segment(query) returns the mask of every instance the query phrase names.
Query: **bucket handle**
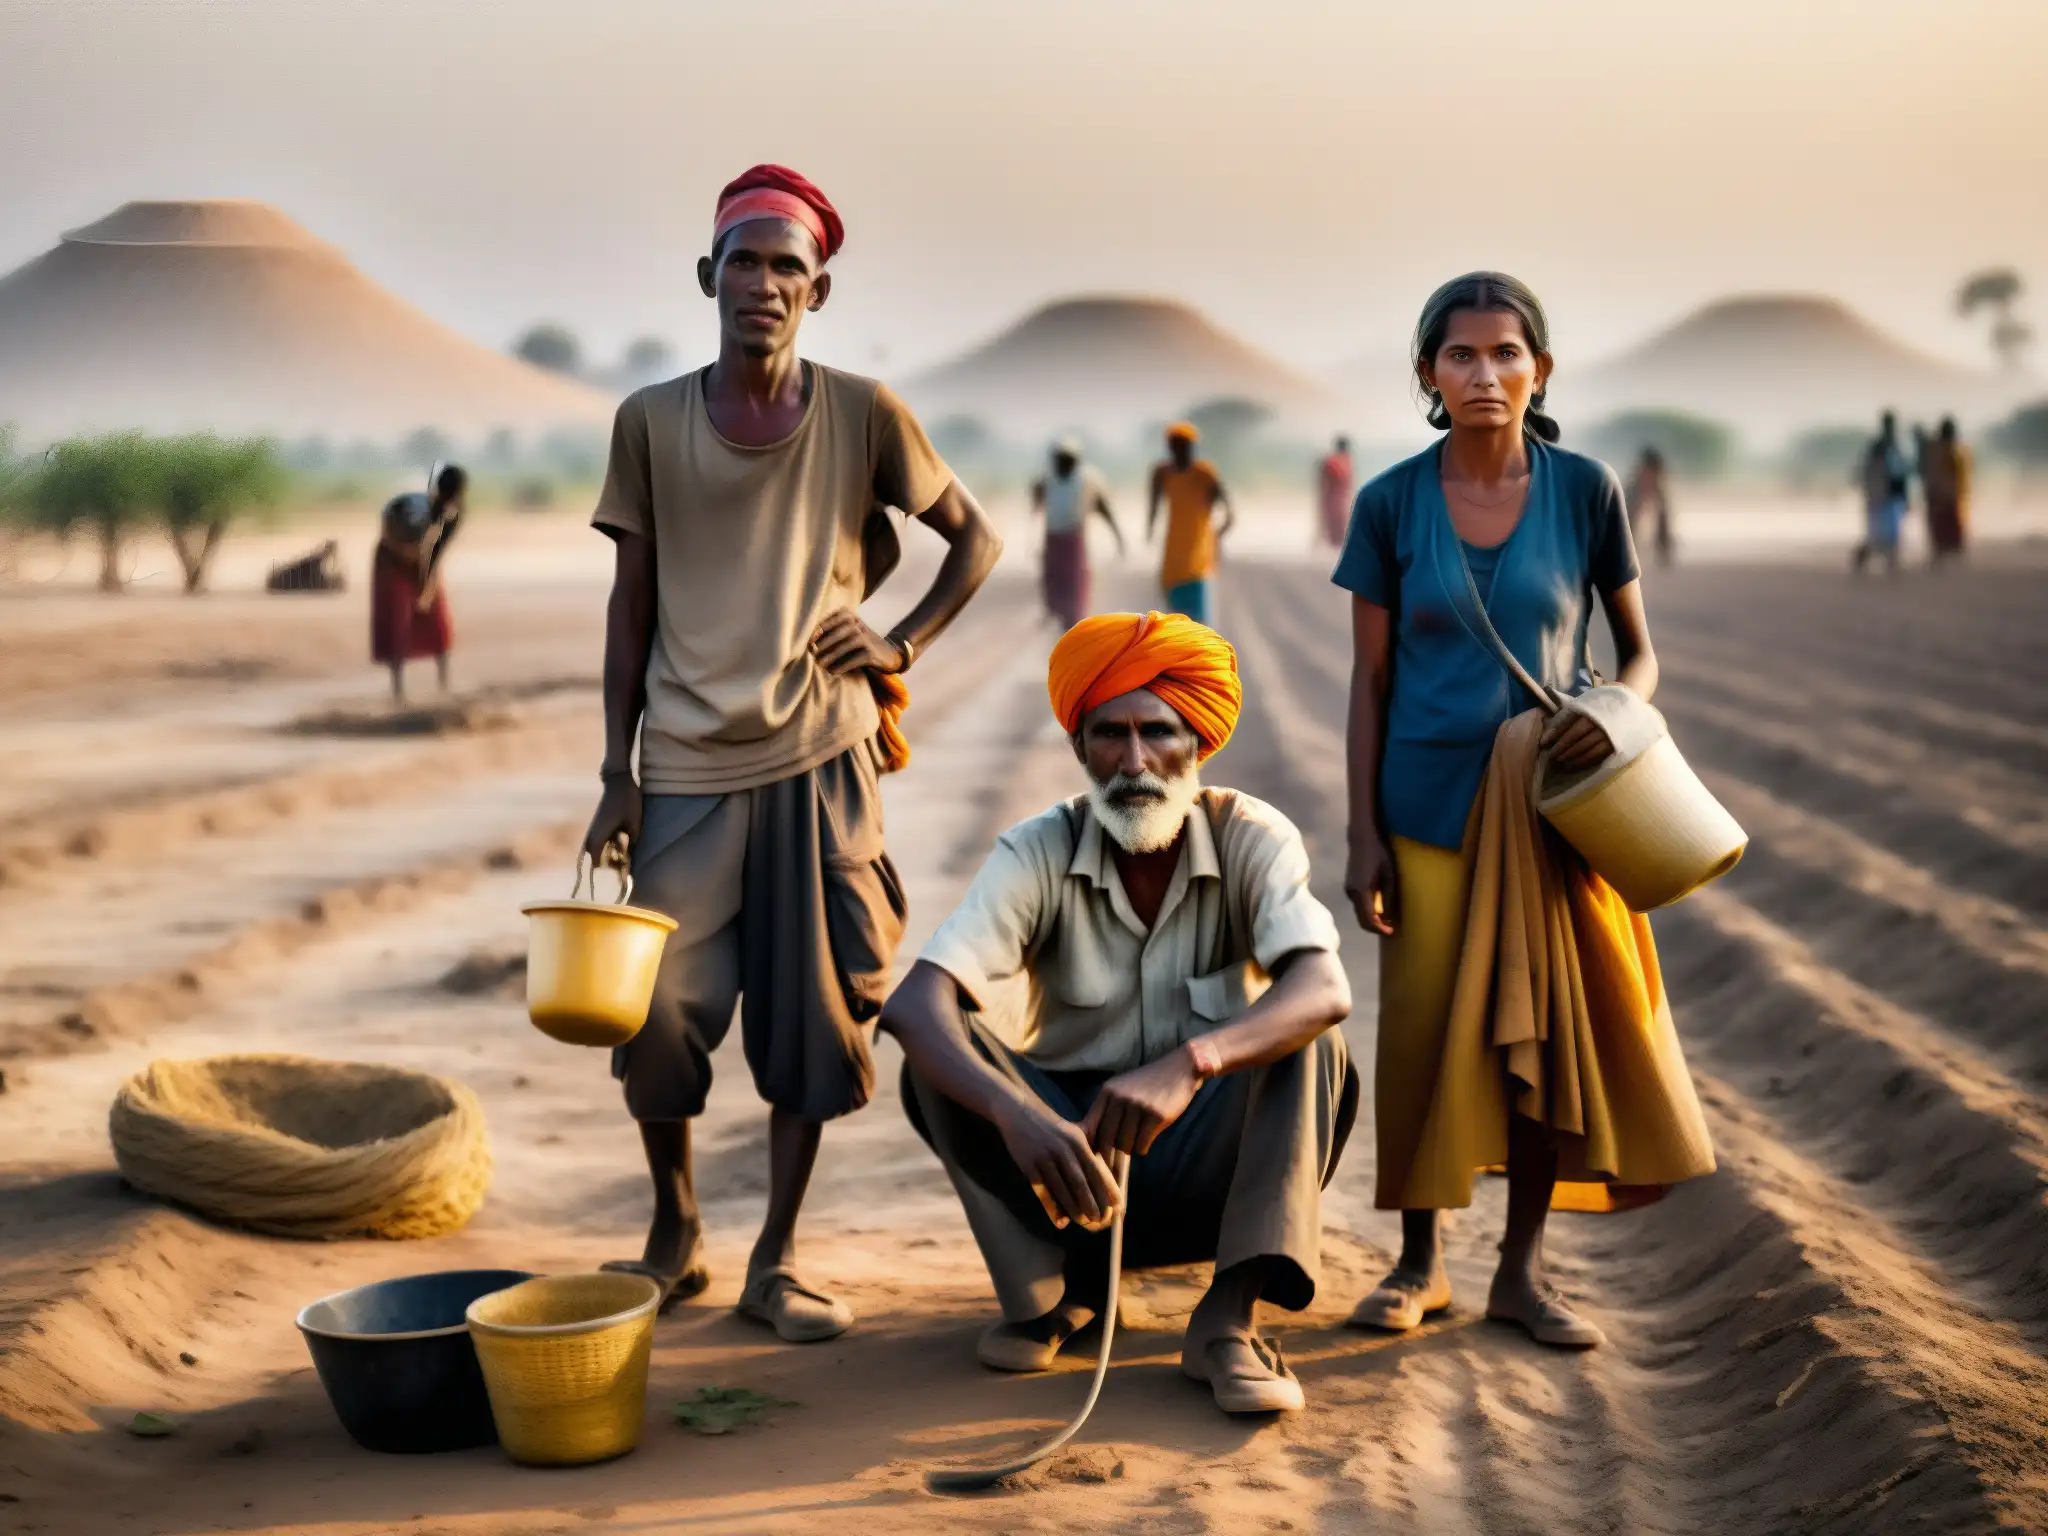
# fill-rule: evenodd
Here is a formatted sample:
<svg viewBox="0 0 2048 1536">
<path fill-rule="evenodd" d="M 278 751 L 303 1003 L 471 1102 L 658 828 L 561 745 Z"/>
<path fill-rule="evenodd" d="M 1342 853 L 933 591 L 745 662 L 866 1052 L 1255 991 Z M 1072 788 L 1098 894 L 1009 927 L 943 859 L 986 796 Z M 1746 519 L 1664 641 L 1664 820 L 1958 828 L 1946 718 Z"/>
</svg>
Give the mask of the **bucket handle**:
<svg viewBox="0 0 2048 1536">
<path fill-rule="evenodd" d="M 630 843 L 623 834 L 604 846 L 600 858 L 601 865 L 612 869 L 619 883 L 618 905 L 629 905 L 634 886 L 630 868 Z M 587 884 L 591 901 L 596 901 L 596 866 L 587 849 L 579 852 L 576 879 L 572 887 L 571 900 L 579 899 Z"/>
</svg>

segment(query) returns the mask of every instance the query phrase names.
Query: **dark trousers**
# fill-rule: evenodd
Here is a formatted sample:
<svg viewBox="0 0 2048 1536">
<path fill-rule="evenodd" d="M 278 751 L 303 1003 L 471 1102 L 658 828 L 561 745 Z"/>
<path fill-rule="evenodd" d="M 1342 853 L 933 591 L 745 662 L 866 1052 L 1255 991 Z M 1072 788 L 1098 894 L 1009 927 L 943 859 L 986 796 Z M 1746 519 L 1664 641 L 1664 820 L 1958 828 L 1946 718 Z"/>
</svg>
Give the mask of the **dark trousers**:
<svg viewBox="0 0 2048 1536">
<path fill-rule="evenodd" d="M 1135 1269 L 1213 1260 L 1220 1270 L 1254 1258 L 1268 1260 L 1264 1296 L 1296 1311 L 1312 1302 L 1319 1276 L 1321 1191 L 1335 1171 L 1355 1119 L 1360 1085 L 1340 1032 L 1334 1029 L 1282 1061 L 1204 1083 L 1186 1110 L 1132 1166 L 1125 1229 L 1125 1267 Z M 942 1095 L 905 1063 L 901 1095 L 913 1127 L 946 1165 L 960 1192 L 1006 1314 L 1016 1322 L 1051 1310 L 1071 1276 L 1074 1299 L 1099 1303 L 1110 1234 L 1054 1226 L 993 1124 Z M 1066 1120 L 1081 1121 L 1108 1075 L 1040 1069 L 971 1021 L 970 1034 L 983 1057 Z"/>
</svg>

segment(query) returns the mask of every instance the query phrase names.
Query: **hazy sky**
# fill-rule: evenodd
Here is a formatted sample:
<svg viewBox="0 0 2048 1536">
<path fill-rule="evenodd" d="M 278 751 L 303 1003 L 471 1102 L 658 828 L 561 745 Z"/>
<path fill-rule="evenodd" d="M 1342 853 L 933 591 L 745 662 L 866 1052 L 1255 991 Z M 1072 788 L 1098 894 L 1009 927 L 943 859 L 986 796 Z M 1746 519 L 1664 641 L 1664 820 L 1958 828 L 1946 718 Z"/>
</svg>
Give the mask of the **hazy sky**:
<svg viewBox="0 0 2048 1536">
<path fill-rule="evenodd" d="M 1076 289 L 1157 291 L 1180 297 L 1305 366 L 1395 352 L 1433 282 L 1479 264 L 1516 271 L 1551 303 L 1562 365 L 1614 350 L 1701 300 L 1742 288 L 1831 290 L 1922 346 L 1976 361 L 1983 346 L 1947 309 L 1956 278 L 1983 262 L 2016 263 L 2042 292 L 2033 317 L 2048 332 L 2048 0 L 1327 0 L 760 0 L 745 6 L 666 0 L 0 0 L 0 271 L 128 198 L 242 194 L 273 200 L 401 295 L 494 346 L 541 315 L 567 320 L 602 358 L 643 330 L 701 354 L 709 329 L 690 276 L 718 185 L 759 158 L 796 164 L 833 194 L 850 226 L 834 304 L 816 325 L 812 351 L 849 366 L 900 373 L 982 337 L 1037 301 Z"/>
</svg>

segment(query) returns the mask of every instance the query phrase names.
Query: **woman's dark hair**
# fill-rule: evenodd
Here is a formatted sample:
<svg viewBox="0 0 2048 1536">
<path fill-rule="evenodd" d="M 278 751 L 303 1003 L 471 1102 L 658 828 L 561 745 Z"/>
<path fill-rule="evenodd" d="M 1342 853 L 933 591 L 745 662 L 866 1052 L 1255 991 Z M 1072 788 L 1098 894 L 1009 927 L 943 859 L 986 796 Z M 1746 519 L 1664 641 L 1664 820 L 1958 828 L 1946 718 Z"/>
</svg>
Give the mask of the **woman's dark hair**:
<svg viewBox="0 0 2048 1536">
<path fill-rule="evenodd" d="M 1520 322 L 1532 352 L 1549 355 L 1548 321 L 1539 299 L 1524 283 L 1502 272 L 1480 271 L 1457 277 L 1439 287 L 1426 302 L 1416 327 L 1412 357 L 1418 389 L 1426 394 L 1429 424 L 1443 432 L 1453 424 L 1439 394 L 1427 390 L 1421 381 L 1420 364 L 1433 363 L 1444 342 L 1452 316 L 1461 311 L 1512 313 Z M 1560 426 L 1543 411 L 1547 391 L 1540 389 L 1532 396 L 1524 421 L 1524 432 L 1548 443 L 1560 438 Z"/>
<path fill-rule="evenodd" d="M 442 467 L 435 479 L 434 488 L 436 496 L 444 503 L 452 501 L 463 495 L 468 485 L 468 474 L 459 465 L 449 464 Z"/>
</svg>

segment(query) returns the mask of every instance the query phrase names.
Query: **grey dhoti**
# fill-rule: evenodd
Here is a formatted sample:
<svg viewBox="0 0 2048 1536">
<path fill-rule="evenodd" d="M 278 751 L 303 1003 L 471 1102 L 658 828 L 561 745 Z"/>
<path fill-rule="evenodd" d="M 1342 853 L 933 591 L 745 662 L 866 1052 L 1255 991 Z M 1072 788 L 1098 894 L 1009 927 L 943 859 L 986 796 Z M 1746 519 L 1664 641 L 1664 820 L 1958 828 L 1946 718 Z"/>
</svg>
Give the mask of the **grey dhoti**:
<svg viewBox="0 0 2048 1536">
<path fill-rule="evenodd" d="M 1360 1084 L 1340 1032 L 1333 1027 L 1302 1050 L 1269 1065 L 1216 1078 L 1202 1085 L 1187 1109 L 1132 1166 L 1123 1263 L 1130 1269 L 1212 1260 L 1219 1271 L 1255 1258 L 1269 1261 L 1264 1297 L 1295 1311 L 1312 1302 L 1320 1272 L 1321 1192 L 1337 1167 L 1356 1112 Z M 902 1098 L 914 1127 L 940 1158 L 961 1198 L 1006 1319 L 1017 1322 L 1041 1316 L 1060 1302 L 1069 1273 L 1099 1287 L 1106 1270 L 1108 1234 L 1054 1226 L 993 1124 L 946 1097 L 905 1064 Z M 970 1013 L 969 1032 L 982 1056 L 1068 1121 L 1083 1119 L 1109 1073 L 1043 1071 L 998 1040 Z"/>
<path fill-rule="evenodd" d="M 887 991 L 907 912 L 901 882 L 884 849 L 876 766 L 871 745 L 864 743 L 810 771 L 762 786 L 723 794 L 649 796 L 634 862 L 634 902 L 664 913 L 679 924 L 667 941 L 648 1018 L 641 1032 L 612 1056 L 631 1114 L 642 1122 L 687 1119 L 702 1113 L 711 1079 L 711 1055 L 724 1038 L 740 1001 L 745 1055 L 760 1095 L 769 1104 L 821 1122 L 865 1105 L 874 1087 L 869 1038 Z"/>
</svg>

